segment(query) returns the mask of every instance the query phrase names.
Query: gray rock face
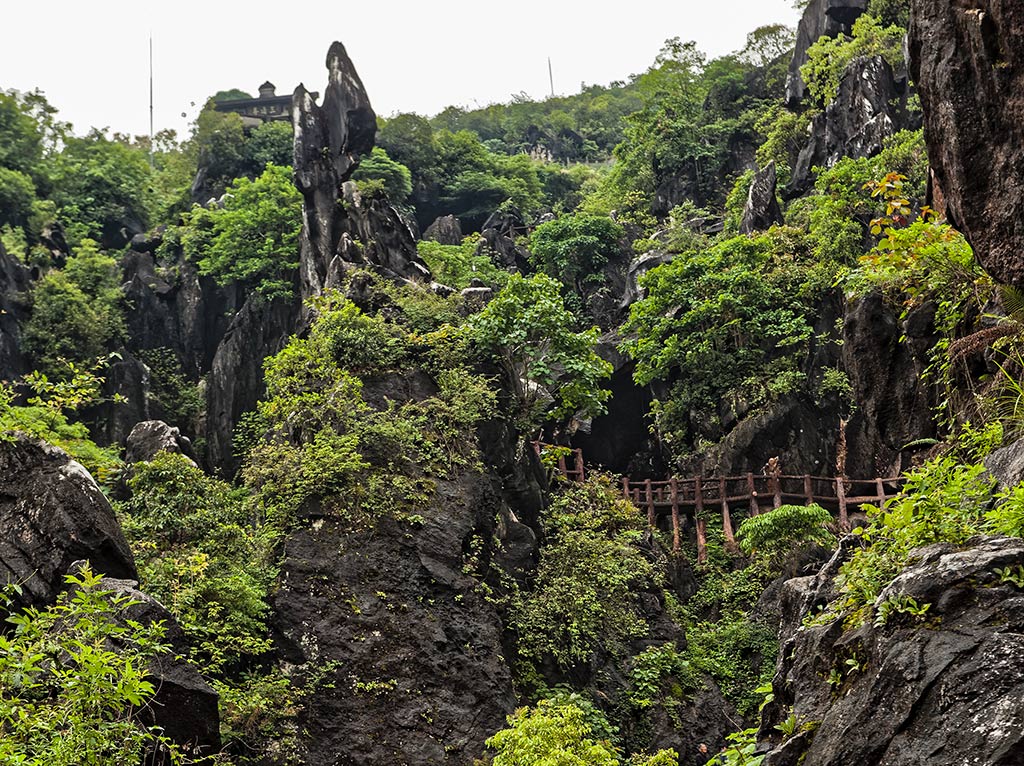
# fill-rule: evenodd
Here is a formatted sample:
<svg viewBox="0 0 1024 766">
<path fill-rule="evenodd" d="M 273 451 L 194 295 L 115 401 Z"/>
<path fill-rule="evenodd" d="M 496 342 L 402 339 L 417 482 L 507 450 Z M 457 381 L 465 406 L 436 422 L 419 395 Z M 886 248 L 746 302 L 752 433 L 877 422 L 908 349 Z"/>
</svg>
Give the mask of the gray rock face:
<svg viewBox="0 0 1024 766">
<path fill-rule="evenodd" d="M 1024 439 L 1020 439 L 1005 447 L 993 452 L 985 459 L 984 464 L 989 473 L 996 479 L 1000 487 L 1007 488 L 1015 486 L 1024 482 Z"/>
<path fill-rule="evenodd" d="M 843 366 L 850 380 L 857 409 L 847 428 L 849 455 L 847 463 L 847 475 L 872 476 L 895 476 L 903 467 L 902 447 L 910 442 L 936 435 L 932 415 L 936 392 L 920 378 L 929 363 L 928 353 L 938 338 L 934 325 L 934 305 L 926 305 L 914 310 L 902 325 L 880 295 L 873 294 L 851 303 L 847 308 L 844 321 Z"/>
<path fill-rule="evenodd" d="M 945 199 L 947 218 L 962 231 L 987 271 L 999 281 L 1024 286 L 1024 228 L 1020 213 L 1024 203 L 1024 104 L 1018 96 L 1024 89 L 1024 6 L 1003 0 L 979 0 L 969 3 L 950 3 L 939 0 L 913 0 L 909 38 L 912 76 L 919 90 L 925 118 L 925 135 L 930 160 Z"/>
<path fill-rule="evenodd" d="M 217 350 L 208 375 L 206 416 L 207 464 L 225 476 L 233 475 L 238 467 L 232 441 L 235 426 L 243 414 L 253 408 L 265 392 L 262 363 L 265 358 L 281 350 L 298 325 L 300 312 L 299 299 L 266 301 L 251 297 L 234 318 Z"/>
<path fill-rule="evenodd" d="M 338 203 L 341 186 L 355 170 L 361 157 L 373 149 L 376 127 L 376 117 L 360 79 L 342 44 L 335 41 L 327 54 L 328 82 L 321 107 L 316 104 L 313 96 L 300 84 L 293 96 L 294 134 L 294 168 L 296 185 L 304 197 L 303 228 L 300 240 L 300 270 L 304 296 L 319 294 L 324 287 L 328 267 L 335 255 L 341 232 L 338 221 L 346 214 Z"/>
<path fill-rule="evenodd" d="M 837 97 L 822 114 L 817 115 L 812 122 L 809 142 L 799 155 L 785 197 L 790 198 L 800 195 L 812 186 L 814 180 L 813 167 L 830 167 L 844 157 L 860 158 L 873 156 L 882 150 L 884 140 L 900 130 L 915 126 L 905 106 L 909 91 L 905 74 L 895 72 L 883 58 L 877 57 L 855 59 L 849 64 L 841 80 Z"/>
<path fill-rule="evenodd" d="M 816 577 L 787 582 L 789 614 L 783 625 L 780 659 L 773 685 L 777 699 L 763 719 L 760 735 L 776 745 L 763 762 L 767 766 L 801 763 L 811 766 L 833 766 L 861 764 L 940 766 L 1007 766 L 1024 763 L 1024 597 L 1014 584 L 1001 582 L 996 569 L 1024 565 L 1024 540 L 989 537 L 962 551 L 943 544 L 919 550 L 915 561 L 880 594 L 879 602 L 899 595 L 930 605 L 925 626 L 906 615 L 896 615 L 881 626 L 870 624 L 844 632 L 841 620 L 824 626 L 798 627 L 813 605 L 824 603 L 836 566 L 832 562 Z M 820 722 L 814 732 L 782 745 L 773 727 L 789 714 L 789 704 L 798 721 Z M 845 662 L 854 658 L 856 670 Z"/>
<path fill-rule="evenodd" d="M 514 209 L 494 212 L 481 227 L 481 241 L 477 249 L 477 255 L 487 253 L 498 267 L 525 273 L 529 270 L 529 253 L 515 242 L 516 238 L 527 234 L 529 230 L 520 213 Z"/>
<path fill-rule="evenodd" d="M 764 168 L 758 171 L 753 178 L 743 212 L 739 231 L 744 234 L 765 230 L 775 224 L 782 223 L 783 217 L 776 195 L 777 184 L 775 164 L 773 160 Z"/>
<path fill-rule="evenodd" d="M 363 196 L 354 182 L 346 182 L 343 186 L 343 199 L 347 215 L 340 223 L 342 233 L 338 256 L 348 263 L 367 265 L 389 277 L 431 283 L 431 271 L 417 254 L 416 237 L 408 224 L 386 198 Z M 333 264 L 328 270 L 329 280 L 340 266 Z M 359 247 L 351 246 L 358 241 Z"/>
<path fill-rule="evenodd" d="M 315 520 L 286 539 L 283 583 L 274 600 L 274 625 L 285 660 L 307 674 L 328 666 L 327 685 L 307 701 L 302 717 L 304 755 L 308 763 L 382 764 L 468 764 L 483 751 L 483 741 L 501 727 L 517 702 L 503 657 L 499 616 L 461 571 L 463 547 L 482 518 L 494 519 L 500 499 L 480 476 L 466 476 L 461 481 L 439 483 L 437 500 L 425 514 L 426 522 L 420 530 L 395 522 L 379 522 L 370 529 L 353 532 L 346 523 L 331 518 Z"/>
<path fill-rule="evenodd" d="M 15 599 L 15 607 L 51 603 L 64 588 L 63 577 L 73 562 L 83 559 L 90 560 L 94 571 L 120 578 L 137 578 L 134 559 L 109 503 L 87 470 L 59 449 L 25 436 L 17 436 L 13 442 L 0 442 L 0 530 L 0 583 L 20 582 L 24 593 Z"/>
<path fill-rule="evenodd" d="M 438 217 L 425 231 L 422 239 L 435 241 L 441 244 L 448 245 L 458 245 L 462 243 L 463 234 L 458 219 L 453 215 L 447 215 L 442 217 Z"/>
<path fill-rule="evenodd" d="M 142 421 L 135 425 L 128 437 L 126 444 L 125 463 L 130 464 L 150 461 L 158 454 L 162 452 L 168 452 L 187 455 L 191 455 L 191 443 L 189 439 L 183 436 L 177 427 L 172 427 L 160 420 Z"/>
<path fill-rule="evenodd" d="M 20 337 L 19 320 L 26 317 L 26 306 L 19 300 L 18 295 L 27 291 L 29 283 L 29 272 L 16 258 L 7 253 L 0 242 L 0 381 L 13 379 L 28 371 L 26 363 L 20 348 Z"/>
<path fill-rule="evenodd" d="M 807 95 L 806 86 L 800 74 L 800 68 L 808 61 L 807 50 L 821 37 L 834 37 L 841 33 L 849 35 L 854 22 L 867 8 L 868 0 L 811 0 L 805 10 L 797 29 L 797 37 L 794 55 L 789 68 L 786 85 L 786 101 L 791 108 L 797 108 Z"/>
</svg>

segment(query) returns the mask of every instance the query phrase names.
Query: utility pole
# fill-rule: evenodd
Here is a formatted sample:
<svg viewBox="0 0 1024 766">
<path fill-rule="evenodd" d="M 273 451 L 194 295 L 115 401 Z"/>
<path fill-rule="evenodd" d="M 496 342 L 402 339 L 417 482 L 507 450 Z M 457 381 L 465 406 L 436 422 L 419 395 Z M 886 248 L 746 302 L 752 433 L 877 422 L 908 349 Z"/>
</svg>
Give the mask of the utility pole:
<svg viewBox="0 0 1024 766">
<path fill-rule="evenodd" d="M 152 32 L 150 32 L 149 41 L 149 136 L 150 140 L 149 159 L 152 168 L 154 165 L 154 130 L 153 87 L 153 43 Z"/>
<path fill-rule="evenodd" d="M 555 96 L 553 81 L 553 73 L 552 64 L 550 56 L 548 58 L 549 72 L 550 90 L 550 94 L 552 98 Z"/>
</svg>

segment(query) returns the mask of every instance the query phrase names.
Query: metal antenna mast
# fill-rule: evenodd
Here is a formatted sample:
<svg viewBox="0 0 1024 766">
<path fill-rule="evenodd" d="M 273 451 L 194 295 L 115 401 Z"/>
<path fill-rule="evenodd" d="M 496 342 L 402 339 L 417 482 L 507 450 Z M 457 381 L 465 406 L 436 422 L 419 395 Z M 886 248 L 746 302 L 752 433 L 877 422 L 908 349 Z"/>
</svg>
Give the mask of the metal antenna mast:
<svg viewBox="0 0 1024 766">
<path fill-rule="evenodd" d="M 152 167 L 154 164 L 154 137 L 153 82 L 153 43 L 152 32 L 150 32 L 149 41 L 149 134 L 150 142 L 149 159 Z"/>
<path fill-rule="evenodd" d="M 553 73 L 552 64 L 550 56 L 548 57 L 549 73 L 550 89 L 551 97 L 555 96 L 553 81 Z"/>
</svg>

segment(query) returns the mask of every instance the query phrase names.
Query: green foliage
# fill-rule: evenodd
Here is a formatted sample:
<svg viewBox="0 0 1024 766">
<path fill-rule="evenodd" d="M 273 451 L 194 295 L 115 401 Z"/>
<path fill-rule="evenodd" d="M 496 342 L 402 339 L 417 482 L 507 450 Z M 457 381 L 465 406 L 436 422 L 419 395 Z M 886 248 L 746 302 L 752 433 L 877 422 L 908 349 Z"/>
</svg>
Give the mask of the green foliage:
<svg viewBox="0 0 1024 766">
<path fill-rule="evenodd" d="M 145 752 L 159 747 L 170 753 L 174 763 L 183 762 L 176 748 L 161 737 L 159 731 L 143 723 L 143 712 L 156 690 L 148 675 L 150 663 L 167 652 L 162 623 L 143 625 L 129 618 L 126 612 L 133 603 L 126 596 L 116 596 L 102 587 L 102 578 L 87 567 L 78 574 L 65 577 L 72 591 L 61 595 L 55 605 L 44 609 L 31 608 L 7 618 L 12 629 L 0 638 L 0 762 L 30 766 L 102 766 L 113 763 L 141 763 Z"/>
<path fill-rule="evenodd" d="M 828 104 L 834 100 L 838 92 L 840 81 L 850 63 L 858 57 L 882 56 L 892 67 L 903 66 L 902 40 L 906 30 L 898 26 L 885 26 L 874 16 L 865 13 L 857 19 L 852 30 L 852 38 L 841 34 L 835 37 L 821 37 L 807 51 L 808 61 L 800 68 L 801 75 L 811 96 L 820 104 Z"/>
<path fill-rule="evenodd" d="M 1001 438 L 1001 431 L 996 424 L 982 431 L 966 428 L 958 449 L 933 459 L 907 475 L 903 491 L 880 508 L 869 507 L 871 524 L 860 532 L 865 543 L 841 569 L 840 579 L 844 600 L 836 606 L 840 609 L 857 609 L 874 602 L 879 592 L 904 568 L 911 550 L 938 542 L 961 544 L 983 529 L 986 512 L 992 499 L 993 485 L 980 460 Z M 1007 508 L 1006 517 L 1013 513 L 1013 505 Z"/>
<path fill-rule="evenodd" d="M 201 273 L 213 276 L 221 284 L 240 282 L 251 286 L 266 299 L 290 296 L 293 291 L 292 271 L 298 267 L 298 236 L 301 226 L 301 196 L 292 182 L 290 169 L 270 164 L 255 181 L 240 177 L 232 183 L 223 207 L 208 208 L 196 207 L 188 214 L 185 229 L 180 235 L 185 255 L 197 263 Z"/>
<path fill-rule="evenodd" d="M 6 168 L 0 166 L 0 225 L 5 224 L 19 227 L 25 225 L 33 210 L 33 204 L 36 199 L 34 184 L 29 176 L 19 171 Z"/>
<path fill-rule="evenodd" d="M 542 550 L 533 590 L 517 595 L 512 606 L 511 622 L 519 637 L 519 650 L 522 655 L 536 661 L 552 658 L 564 669 L 587 663 L 601 651 L 620 656 L 629 640 L 646 634 L 648 628 L 634 596 L 638 590 L 650 584 L 654 576 L 653 568 L 636 547 L 644 523 L 638 510 L 621 496 L 609 481 L 598 478 L 568 489 L 553 502 L 544 522 L 549 538 Z"/>
<path fill-rule="evenodd" d="M 558 282 L 542 274 L 526 279 L 519 275 L 511 276 L 506 285 L 486 307 L 467 321 L 468 336 L 480 350 L 491 355 L 502 364 L 515 395 L 518 409 L 515 420 L 525 432 L 548 417 L 561 418 L 576 414 L 586 417 L 602 413 L 610 391 L 600 388 L 600 381 L 611 375 L 611 365 L 596 355 L 594 348 L 598 338 L 598 328 L 579 331 L 575 317 L 564 306 Z M 545 388 L 555 400 L 549 415 L 543 396 Z"/>
<path fill-rule="evenodd" d="M 381 182 L 388 199 L 394 203 L 400 205 L 404 203 L 412 193 L 412 178 L 409 169 L 400 163 L 391 159 L 385 150 L 380 147 L 374 147 L 370 156 L 363 158 L 351 179 L 358 183 L 372 180 Z"/>
<path fill-rule="evenodd" d="M 420 301 L 411 298 L 395 305 L 389 317 L 364 315 L 337 293 L 329 293 L 311 304 L 316 316 L 306 338 L 293 338 L 280 353 L 264 362 L 268 395 L 246 422 L 241 446 L 247 451 L 242 477 L 254 495 L 255 507 L 278 526 L 287 526 L 304 505 L 315 502 L 317 510 L 351 519 L 406 514 L 430 497 L 434 487 L 428 475 L 446 476 L 459 467 L 474 467 L 477 456 L 475 442 L 466 434 L 476 421 L 491 414 L 496 400 L 488 382 L 464 367 L 468 356 L 452 327 L 445 326 L 420 336 L 401 324 Z M 363 397 L 363 383 L 356 373 L 370 374 L 382 369 L 408 369 L 409 359 L 401 352 L 408 342 L 437 385 L 437 393 L 422 400 L 399 403 L 388 398 L 369 404 Z"/>
<path fill-rule="evenodd" d="M 778 564 L 797 551 L 809 545 L 831 546 L 836 541 L 836 536 L 825 528 L 832 523 L 831 513 L 819 505 L 797 506 L 792 504 L 783 506 L 744 520 L 737 533 L 737 538 L 743 551 L 748 555 L 758 555 Z"/>
<path fill-rule="evenodd" d="M 765 756 L 755 754 L 757 747 L 757 728 L 755 727 L 728 735 L 727 739 L 728 743 L 721 753 L 717 754 L 707 761 L 706 766 L 760 766 Z"/>
<path fill-rule="evenodd" d="M 807 130 L 815 113 L 812 109 L 799 114 L 792 112 L 779 104 L 767 109 L 757 121 L 756 130 L 765 137 L 756 154 L 756 159 L 760 167 L 765 167 L 773 160 L 776 165 L 778 186 L 783 187 L 789 183 L 792 170 L 802 149 L 807 142 Z"/>
<path fill-rule="evenodd" d="M 258 176 L 270 165 L 289 167 L 293 164 L 293 129 L 289 122 L 269 121 L 263 123 L 252 131 L 246 140 L 244 148 L 244 160 L 250 171 Z"/>
<path fill-rule="evenodd" d="M 720 688 L 724 697 L 735 705 L 738 713 L 746 718 L 756 713 L 761 699 L 757 689 L 772 678 L 778 648 L 775 630 L 761 623 L 750 620 L 744 613 L 734 613 L 722 616 L 717 622 L 696 622 L 687 629 L 687 646 L 686 657 L 693 669 L 708 674 Z"/>
<path fill-rule="evenodd" d="M 477 254 L 478 245 L 482 240 L 472 235 L 466 237 L 460 245 L 445 245 L 429 240 L 422 240 L 417 243 L 418 254 L 427 264 L 436 280 L 458 290 L 468 287 L 473 279 L 479 279 L 489 285 L 500 287 L 504 285 L 508 278 L 508 273 L 496 267 L 486 251 Z"/>
<path fill-rule="evenodd" d="M 702 681 L 682 654 L 671 643 L 655 647 L 649 647 L 633 658 L 629 678 L 628 702 L 633 709 L 643 710 L 651 707 L 660 701 L 669 700 L 676 704 L 683 699 L 687 692 L 700 688 Z"/>
<path fill-rule="evenodd" d="M 878 19 L 880 24 L 885 27 L 896 26 L 906 29 L 909 25 L 910 5 L 910 0 L 869 0 L 867 12 Z"/>
<path fill-rule="evenodd" d="M 267 528 L 252 526 L 243 495 L 224 482 L 209 477 L 184 456 L 163 451 L 150 462 L 135 464 L 128 482 L 132 497 L 119 506 L 122 524 L 133 547 L 145 591 L 160 600 L 171 612 L 188 635 L 192 659 L 206 673 L 222 678 L 224 672 L 260 657 L 270 648 L 265 621 L 268 608 L 266 600 L 276 575 L 273 552 L 276 536 Z"/>
<path fill-rule="evenodd" d="M 188 429 L 201 414 L 206 402 L 200 386 L 187 378 L 174 351 L 165 347 L 140 350 L 137 355 L 150 371 L 150 395 L 165 415 L 164 419 L 173 425 Z"/>
<path fill-rule="evenodd" d="M 576 214 L 563 216 L 540 225 L 531 234 L 529 247 L 533 261 L 539 270 L 581 293 L 585 282 L 603 281 L 600 269 L 619 252 L 619 241 L 625 236 L 623 227 L 609 218 Z"/>
<path fill-rule="evenodd" d="M 120 272 L 114 259 L 97 250 L 93 241 L 87 239 L 82 241 L 74 256 L 69 258 L 65 270 L 48 272 L 35 286 L 32 293 L 33 311 L 24 329 L 24 347 L 32 356 L 37 368 L 52 376 L 62 374 L 65 360 L 81 363 L 99 358 L 125 335 L 122 299 L 119 284 Z"/>
<path fill-rule="evenodd" d="M 240 115 L 230 112 L 220 112 L 216 111 L 211 100 L 204 106 L 196 120 L 193 136 L 193 150 L 197 158 L 198 165 L 205 168 L 208 182 L 215 187 L 224 188 L 234 179 L 244 175 L 246 168 L 246 142 L 243 123 Z"/>
<path fill-rule="evenodd" d="M 622 333 L 628 338 L 621 346 L 637 363 L 634 377 L 641 386 L 656 380 L 675 381 L 670 401 L 656 413 L 662 438 L 675 447 L 682 447 L 693 437 L 688 422 L 690 410 L 715 411 L 722 402 L 742 397 L 748 401 L 769 401 L 788 389 L 780 387 L 782 366 L 770 364 L 773 360 L 792 361 L 810 336 L 809 314 L 815 297 L 828 286 L 820 273 L 810 265 L 804 237 L 797 231 L 775 227 L 763 236 L 729 238 L 708 248 L 678 255 L 672 263 L 655 268 L 640 279 L 648 295 L 633 305 Z"/>
<path fill-rule="evenodd" d="M 148 227 L 154 202 L 152 191 L 153 173 L 145 151 L 108 138 L 100 131 L 94 130 L 83 138 L 67 138 L 62 152 L 53 158 L 49 171 L 53 187 L 52 196 L 71 243 L 77 243 L 86 238 L 99 240 L 116 236 L 121 228 L 134 226 L 144 229 Z"/>
<path fill-rule="evenodd" d="M 535 708 L 521 708 L 508 718 L 509 727 L 497 733 L 487 741 L 487 746 L 497 752 L 493 761 L 494 766 L 618 766 L 619 762 L 611 743 L 591 739 L 592 733 L 580 709 L 572 705 L 555 705 L 542 700 Z"/>
</svg>

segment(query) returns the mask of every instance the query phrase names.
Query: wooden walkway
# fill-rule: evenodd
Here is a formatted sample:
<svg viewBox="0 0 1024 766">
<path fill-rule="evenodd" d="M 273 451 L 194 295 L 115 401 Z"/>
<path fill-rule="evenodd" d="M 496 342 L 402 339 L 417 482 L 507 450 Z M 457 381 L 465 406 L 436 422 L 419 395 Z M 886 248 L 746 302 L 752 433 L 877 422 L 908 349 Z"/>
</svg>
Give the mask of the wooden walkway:
<svg viewBox="0 0 1024 766">
<path fill-rule="evenodd" d="M 734 517 L 748 518 L 787 504 L 805 505 L 818 504 L 833 512 L 840 529 L 849 530 L 849 512 L 865 504 L 880 505 L 900 492 L 903 485 L 903 477 L 860 479 L 803 475 L 787 475 L 775 472 L 756 474 L 751 472 L 741 476 L 678 478 L 674 477 L 662 481 L 621 479 L 622 494 L 640 509 L 646 510 L 649 526 L 656 529 L 659 519 L 670 519 L 674 551 L 680 551 L 682 530 L 692 522 L 695 528 L 699 564 L 706 560 L 706 524 L 710 516 L 720 516 L 727 547 L 736 548 Z M 584 481 L 586 473 L 582 451 L 576 448 L 558 459 L 558 474 L 571 481 Z M 547 445 L 535 441 L 533 447 L 539 456 Z"/>
</svg>

